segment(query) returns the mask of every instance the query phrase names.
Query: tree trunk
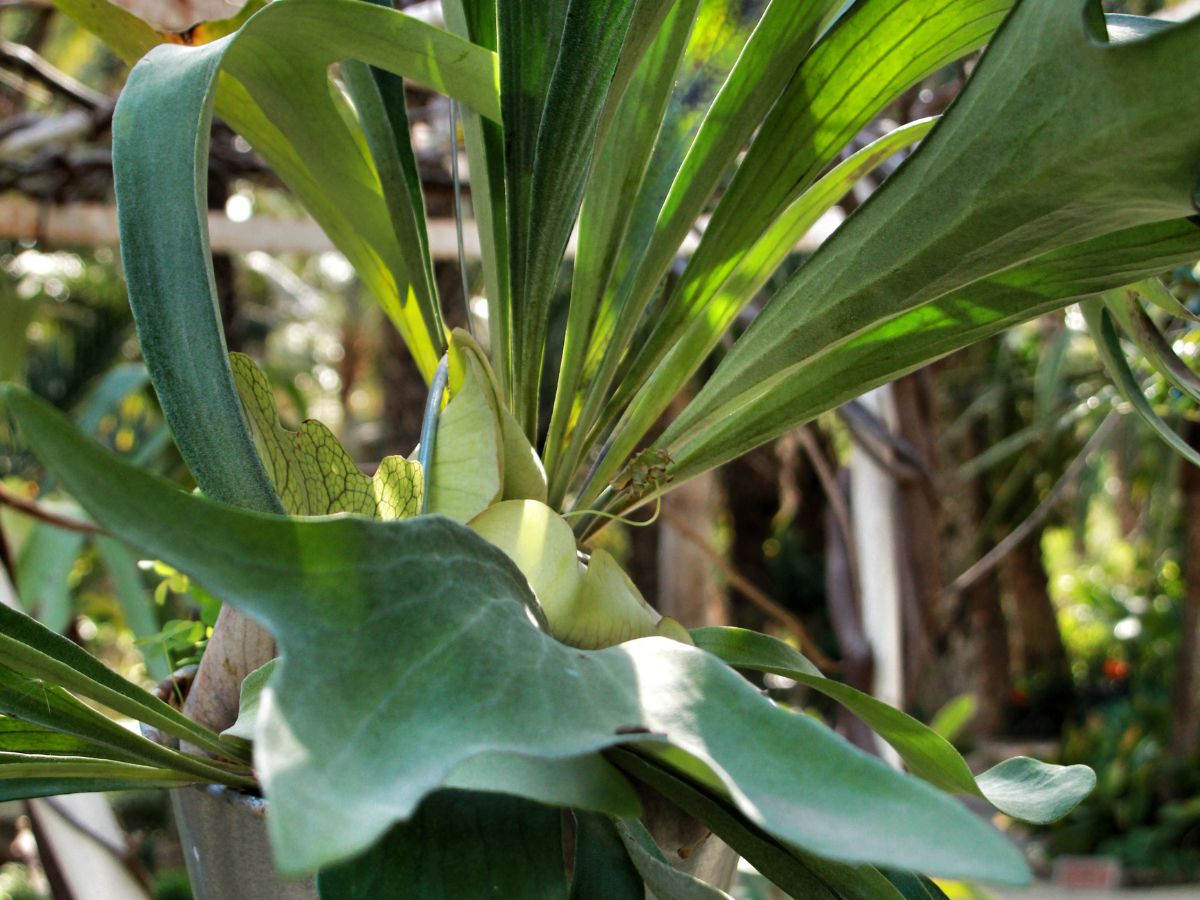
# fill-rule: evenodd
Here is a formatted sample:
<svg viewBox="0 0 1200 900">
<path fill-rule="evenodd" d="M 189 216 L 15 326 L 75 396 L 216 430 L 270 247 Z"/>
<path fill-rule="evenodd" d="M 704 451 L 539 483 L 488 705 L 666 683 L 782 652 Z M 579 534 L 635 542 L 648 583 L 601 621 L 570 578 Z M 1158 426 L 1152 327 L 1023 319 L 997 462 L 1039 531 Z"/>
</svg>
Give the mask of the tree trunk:
<svg viewBox="0 0 1200 900">
<path fill-rule="evenodd" d="M 1037 538 L 1028 538 L 1012 550 L 1001 564 L 1001 577 L 1016 614 L 1013 631 L 1014 658 L 1020 660 L 1021 672 L 1028 676 L 1040 675 L 1060 686 L 1070 684 L 1070 666 L 1058 622 L 1058 614 L 1050 597 L 1050 589 L 1042 562 L 1042 546 Z"/>
<path fill-rule="evenodd" d="M 922 671 L 934 649 L 939 600 L 944 584 L 944 553 L 941 516 L 942 500 L 934 482 L 921 478 L 900 481 L 897 486 L 901 568 L 903 578 L 905 662 L 905 696 L 911 698 L 915 695 Z M 936 375 L 931 367 L 897 380 L 894 385 L 900 436 L 920 455 L 926 471 L 935 479 L 939 468 L 937 446 L 939 419 L 936 407 Z"/>
<path fill-rule="evenodd" d="M 673 520 L 684 521 L 697 536 L 712 545 L 715 538 L 715 525 L 720 499 L 716 476 L 710 472 L 693 479 L 663 497 L 663 515 L 658 544 L 658 578 L 657 607 L 661 613 L 676 619 L 689 628 L 727 624 L 729 620 L 727 597 L 714 566 L 702 548 L 672 525 Z"/>
<path fill-rule="evenodd" d="M 248 674 L 266 663 L 276 655 L 275 643 L 266 631 L 227 604 L 222 608 L 191 688 L 184 703 L 183 711 L 188 717 L 213 730 L 219 732 L 231 726 L 237 719 L 241 683 Z M 186 747 L 193 752 L 202 752 L 194 747 Z"/>
<path fill-rule="evenodd" d="M 993 736 L 1001 732 L 1005 725 L 1006 712 L 1013 689 L 1010 649 L 1007 626 L 1000 600 L 1000 593 L 994 576 L 989 575 L 966 590 L 963 600 L 967 608 L 972 630 L 978 642 L 978 702 L 974 728 L 979 735 Z"/>
</svg>

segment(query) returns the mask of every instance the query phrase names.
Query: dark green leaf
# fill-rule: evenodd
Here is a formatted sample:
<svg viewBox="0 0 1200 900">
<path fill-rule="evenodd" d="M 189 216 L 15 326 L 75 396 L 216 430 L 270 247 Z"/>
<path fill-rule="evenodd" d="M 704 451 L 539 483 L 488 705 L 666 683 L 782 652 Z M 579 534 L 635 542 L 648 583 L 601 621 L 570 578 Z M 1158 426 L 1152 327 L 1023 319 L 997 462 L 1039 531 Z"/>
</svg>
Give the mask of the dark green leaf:
<svg viewBox="0 0 1200 900">
<path fill-rule="evenodd" d="M 512 393 L 511 347 L 512 341 L 512 309 L 506 213 L 505 158 L 504 133 L 499 123 L 487 120 L 467 106 L 462 111 L 463 136 L 471 173 L 471 202 L 481 244 L 482 263 L 488 307 L 489 353 L 505 402 L 509 404 Z M 448 28 L 454 33 L 494 52 L 498 45 L 496 0 L 443 0 L 443 10 Z"/>
<path fill-rule="evenodd" d="M 674 100 L 653 159 L 654 172 L 648 176 L 635 203 L 630 204 L 630 225 L 618 271 L 610 274 L 611 286 L 603 301 L 589 356 L 607 347 L 599 372 L 591 379 L 573 454 L 564 468 L 564 478 L 572 475 L 587 444 L 584 439 L 613 388 L 619 362 L 659 284 L 713 192 L 800 64 L 830 4 L 824 0 L 798 5 L 790 0 L 778 0 L 767 7 L 746 38 L 741 29 L 720 21 L 731 13 L 724 3 L 702 4 L 694 37 L 702 56 L 722 57 L 715 31 L 740 51 L 728 72 L 695 72 L 693 80 L 685 78 Z M 697 104 L 704 117 L 690 145 L 686 140 L 692 93 L 706 101 L 705 80 L 714 76 L 724 79 L 711 104 Z"/>
<path fill-rule="evenodd" d="M 897 871 L 885 871 L 884 874 L 906 900 L 945 900 L 946 896 L 936 885 L 927 879 L 914 873 Z"/>
<path fill-rule="evenodd" d="M 575 816 L 576 826 L 576 841 L 570 900 L 645 900 L 645 887 L 611 818 L 593 813 L 577 812 Z"/>
<path fill-rule="evenodd" d="M 378 174 L 384 200 L 406 268 L 404 272 L 395 272 L 398 280 L 406 280 L 413 295 L 404 302 L 415 301 L 436 354 L 440 356 L 446 350 L 444 325 L 441 316 L 426 225 L 425 205 L 410 134 L 403 79 L 385 70 L 368 66 L 355 60 L 346 60 L 341 63 L 342 75 L 359 116 L 359 120 Z M 368 0 L 380 6 L 391 8 L 391 0 Z"/>
<path fill-rule="evenodd" d="M 635 7 L 641 4 L 663 4 L 665 0 L 570 0 L 566 6 L 534 0 L 516 0 L 500 5 L 501 67 L 508 176 L 510 261 L 514 304 L 514 413 L 532 442 L 537 436 L 537 403 L 549 317 L 549 307 L 561 264 L 580 206 L 594 150 L 593 142 Z"/>
<path fill-rule="evenodd" d="M 662 128 L 671 90 L 700 0 L 677 2 L 613 115 L 613 124 L 599 147 L 580 211 L 578 245 L 573 271 L 570 303 L 552 419 L 546 443 L 546 468 L 552 472 L 562 447 L 582 375 L 596 309 L 612 281 L 637 206 L 636 199 L 646 177 L 653 151 Z M 552 504 L 560 504 L 568 473 L 559 472 Z"/>
<path fill-rule="evenodd" d="M 318 877 L 320 900 L 482 900 L 489 897 L 498 900 L 567 900 L 560 810 L 501 795 L 444 790 L 425 799 L 410 822 L 395 826 L 365 854 L 338 867 L 323 870 Z"/>
</svg>

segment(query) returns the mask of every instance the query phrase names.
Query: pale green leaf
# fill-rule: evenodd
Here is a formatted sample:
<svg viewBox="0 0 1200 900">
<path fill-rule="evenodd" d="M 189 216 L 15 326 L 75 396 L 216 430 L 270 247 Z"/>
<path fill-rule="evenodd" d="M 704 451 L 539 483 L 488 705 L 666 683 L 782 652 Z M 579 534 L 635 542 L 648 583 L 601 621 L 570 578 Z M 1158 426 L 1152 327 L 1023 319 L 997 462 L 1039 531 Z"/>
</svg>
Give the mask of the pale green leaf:
<svg viewBox="0 0 1200 900">
<path fill-rule="evenodd" d="M 373 477 L 363 474 L 326 425 L 314 420 L 305 421 L 298 432 L 289 432 L 280 423 L 275 399 L 266 375 L 244 354 L 232 353 L 230 363 L 234 379 L 258 453 L 286 512 L 298 516 L 314 516 L 346 513 L 387 520 L 419 514 L 424 488 L 424 479 L 419 463 L 394 456 L 383 459 Z"/>
<path fill-rule="evenodd" d="M 770 672 L 788 677 L 832 698 L 855 714 L 894 748 L 913 774 L 948 792 L 974 795 L 987 800 L 1010 817 L 1041 824 L 1057 820 L 1077 805 L 1095 786 L 1095 774 L 1086 765 L 1062 766 L 1044 764 L 1018 756 L 975 778 L 963 758 L 945 738 L 905 713 L 847 685 L 821 676 L 799 652 L 773 637 L 742 629 L 713 627 L 693 630 L 695 644 L 735 667 Z"/>
<path fill-rule="evenodd" d="M 279 659 L 275 658 L 247 675 L 241 684 L 238 712 L 238 716 L 233 725 L 223 731 L 221 735 L 240 738 L 249 741 L 254 739 L 262 692 L 278 665 Z"/>
<path fill-rule="evenodd" d="M 504 752 L 493 752 L 478 755 L 465 760 L 449 775 L 445 787 L 483 792 L 499 792 L 523 797 L 548 805 L 586 810 L 617 816 L 638 816 L 642 805 L 627 780 L 599 754 L 557 759 L 543 759 Z"/>
<path fill-rule="evenodd" d="M 615 828 L 623 843 L 635 868 L 657 900 L 734 900 L 725 892 L 708 885 L 691 875 L 674 868 L 669 864 L 645 827 L 636 819 L 615 820 Z"/>
<path fill-rule="evenodd" d="M 504 489 L 503 440 L 495 406 L 495 394 L 483 364 L 470 348 L 465 349 L 457 332 L 453 337 L 449 359 L 449 379 L 451 399 L 440 414 L 427 481 L 428 499 L 426 512 L 445 516 L 459 522 L 466 522 L 500 499 Z"/>
</svg>

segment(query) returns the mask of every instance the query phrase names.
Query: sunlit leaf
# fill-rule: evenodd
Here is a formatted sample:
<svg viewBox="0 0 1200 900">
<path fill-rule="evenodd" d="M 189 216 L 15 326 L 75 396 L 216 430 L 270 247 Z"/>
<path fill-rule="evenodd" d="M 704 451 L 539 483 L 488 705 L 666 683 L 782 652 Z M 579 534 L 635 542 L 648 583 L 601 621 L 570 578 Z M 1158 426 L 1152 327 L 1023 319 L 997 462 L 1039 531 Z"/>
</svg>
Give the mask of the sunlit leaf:
<svg viewBox="0 0 1200 900">
<path fill-rule="evenodd" d="M 387 520 L 415 515 L 420 511 L 425 482 L 419 463 L 396 456 L 384 458 L 373 477 L 364 475 L 327 426 L 316 420 L 306 420 L 297 432 L 289 432 L 280 424 L 276 403 L 267 377 L 248 356 L 235 353 L 229 356 L 235 382 L 257 449 L 286 512 L 300 517 L 346 513 Z"/>
</svg>

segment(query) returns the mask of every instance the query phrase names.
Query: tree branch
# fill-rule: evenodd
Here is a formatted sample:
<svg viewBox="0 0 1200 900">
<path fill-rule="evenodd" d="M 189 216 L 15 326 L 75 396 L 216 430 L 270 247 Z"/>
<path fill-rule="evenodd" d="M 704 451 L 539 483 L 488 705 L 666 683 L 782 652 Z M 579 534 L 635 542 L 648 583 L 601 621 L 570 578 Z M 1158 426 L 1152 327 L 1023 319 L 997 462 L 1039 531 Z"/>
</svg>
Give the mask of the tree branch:
<svg viewBox="0 0 1200 900">
<path fill-rule="evenodd" d="M 660 514 L 679 534 L 697 546 L 722 572 L 729 584 L 765 614 L 780 623 L 793 634 L 810 660 L 822 670 L 833 671 L 838 665 L 823 653 L 809 634 L 803 623 L 792 613 L 747 579 L 701 535 L 696 531 L 680 516 L 664 508 Z"/>
<path fill-rule="evenodd" d="M 0 505 L 8 506 L 24 514 L 58 528 L 88 534 L 104 534 L 104 531 L 91 523 L 60 515 L 47 509 L 34 501 L 20 496 L 0 483 Z"/>
<path fill-rule="evenodd" d="M 109 104 L 109 98 L 56 68 L 29 47 L 0 38 L 0 64 L 42 84 L 56 95 L 94 111 Z"/>
<path fill-rule="evenodd" d="M 1116 413 L 1110 413 L 1092 435 L 1047 496 L 1026 519 L 982 557 L 954 580 L 943 592 L 943 597 L 953 596 L 969 588 L 990 572 L 1019 545 L 1033 534 L 1044 521 L 1068 489 L 1081 474 L 1091 453 L 1101 444 L 1115 425 L 1117 418 Z"/>
</svg>

